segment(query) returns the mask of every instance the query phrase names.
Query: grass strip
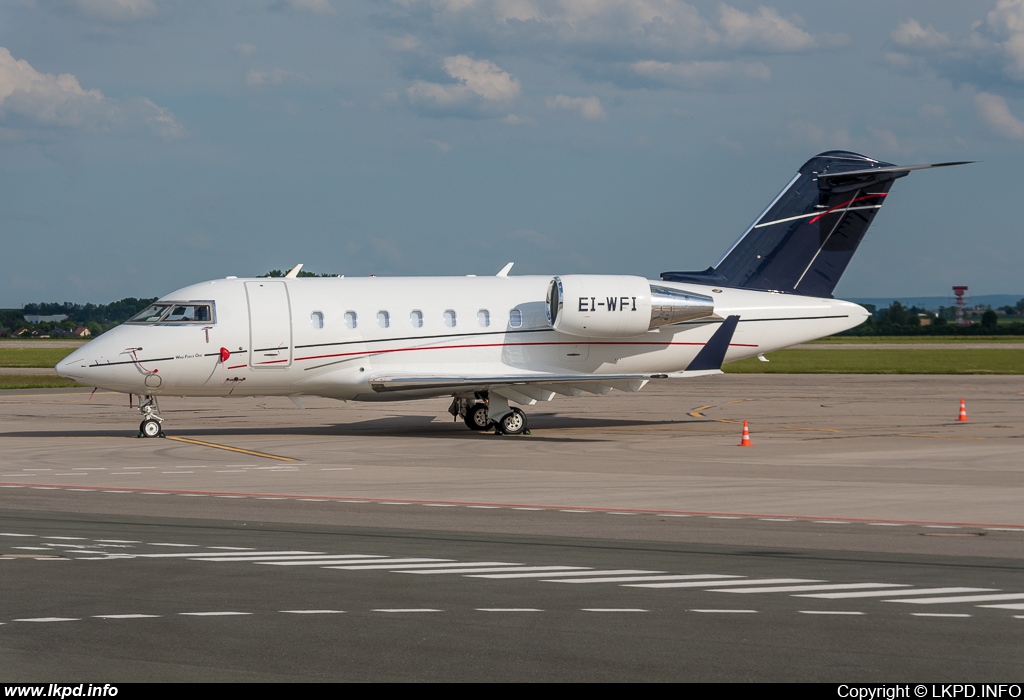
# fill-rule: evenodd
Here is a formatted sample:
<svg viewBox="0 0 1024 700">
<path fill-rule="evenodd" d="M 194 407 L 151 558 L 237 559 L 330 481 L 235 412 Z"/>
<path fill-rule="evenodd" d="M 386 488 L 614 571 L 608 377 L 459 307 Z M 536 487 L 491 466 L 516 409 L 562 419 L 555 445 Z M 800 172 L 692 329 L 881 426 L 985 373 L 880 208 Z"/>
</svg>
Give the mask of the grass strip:
<svg viewBox="0 0 1024 700">
<path fill-rule="evenodd" d="M 908 350 L 833 349 L 829 350 L 782 350 L 767 354 L 768 363 L 752 358 L 728 364 L 722 368 L 726 373 L 799 374 L 1024 374 L 1024 352 L 1017 349 L 918 349 Z"/>
<path fill-rule="evenodd" d="M 866 345 L 879 344 L 906 344 L 910 345 L 945 344 L 1018 344 L 1024 343 L 1024 336 L 1018 335 L 996 335 L 950 336 L 937 335 L 933 336 L 832 336 L 812 341 L 808 344 L 830 345 L 835 344 L 862 344 Z"/>
<path fill-rule="evenodd" d="M 41 375 L 10 375 L 0 374 L 0 390 L 13 389 L 58 388 L 72 388 L 76 387 L 80 388 L 84 386 L 74 381 L 55 376 Z"/>
<path fill-rule="evenodd" d="M 72 347 L 48 348 L 8 348 L 0 347 L 0 367 L 37 368 L 52 368 L 59 362 L 77 349 Z"/>
</svg>

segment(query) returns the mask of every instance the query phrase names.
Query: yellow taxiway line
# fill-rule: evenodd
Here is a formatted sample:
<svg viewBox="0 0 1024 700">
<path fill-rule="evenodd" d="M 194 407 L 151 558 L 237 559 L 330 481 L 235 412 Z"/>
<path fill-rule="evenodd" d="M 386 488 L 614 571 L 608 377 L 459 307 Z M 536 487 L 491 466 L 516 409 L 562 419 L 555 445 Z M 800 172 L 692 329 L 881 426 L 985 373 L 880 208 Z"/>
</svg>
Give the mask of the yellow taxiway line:
<svg viewBox="0 0 1024 700">
<path fill-rule="evenodd" d="M 193 439 L 174 436 L 167 436 L 166 439 L 171 440 L 208 447 L 225 450 L 248 455 L 288 462 L 297 462 L 297 459 L 241 448 L 234 447 Z"/>
</svg>

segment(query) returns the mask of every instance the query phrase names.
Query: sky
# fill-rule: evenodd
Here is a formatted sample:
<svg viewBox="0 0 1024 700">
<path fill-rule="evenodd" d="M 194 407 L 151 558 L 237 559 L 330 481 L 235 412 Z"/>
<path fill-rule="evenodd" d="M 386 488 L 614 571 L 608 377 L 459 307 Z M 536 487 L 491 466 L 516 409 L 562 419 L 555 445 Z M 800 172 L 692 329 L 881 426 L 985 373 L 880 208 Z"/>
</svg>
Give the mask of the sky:
<svg viewBox="0 0 1024 700">
<path fill-rule="evenodd" d="M 717 260 L 809 157 L 826 150 L 846 149 L 898 164 L 979 161 L 965 166 L 914 173 L 898 182 L 834 294 L 839 297 L 950 295 L 951 284 L 969 284 L 971 294 L 1024 293 L 1019 219 L 1024 145 L 1024 0 L 861 0 L 857 3 L 636 0 L 175 0 L 6 0 L 0 7 L 0 309 L 41 301 L 105 303 L 128 296 L 160 296 L 191 283 L 232 275 L 251 276 L 303 262 L 307 270 L 352 276 L 494 274 L 512 260 L 515 274 L 631 274 L 655 278 L 664 270 L 703 269 Z"/>
</svg>

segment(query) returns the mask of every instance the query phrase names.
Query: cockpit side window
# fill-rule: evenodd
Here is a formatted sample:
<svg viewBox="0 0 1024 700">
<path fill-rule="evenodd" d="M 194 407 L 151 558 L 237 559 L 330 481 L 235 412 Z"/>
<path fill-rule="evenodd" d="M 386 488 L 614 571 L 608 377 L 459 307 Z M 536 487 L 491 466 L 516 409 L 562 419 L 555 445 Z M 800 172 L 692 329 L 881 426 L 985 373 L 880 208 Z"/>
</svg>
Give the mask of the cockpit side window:
<svg viewBox="0 0 1024 700">
<path fill-rule="evenodd" d="M 213 302 L 198 303 L 194 302 L 156 302 L 131 318 L 127 323 L 140 324 L 178 324 L 211 323 L 214 317 L 214 306 Z"/>
</svg>

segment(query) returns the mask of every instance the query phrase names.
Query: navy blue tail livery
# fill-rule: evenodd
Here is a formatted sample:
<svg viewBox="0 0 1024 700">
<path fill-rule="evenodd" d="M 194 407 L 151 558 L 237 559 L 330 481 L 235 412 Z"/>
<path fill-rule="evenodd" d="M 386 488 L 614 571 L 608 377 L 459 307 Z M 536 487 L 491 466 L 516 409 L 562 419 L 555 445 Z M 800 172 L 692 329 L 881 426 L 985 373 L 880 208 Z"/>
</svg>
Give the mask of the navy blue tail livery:
<svg viewBox="0 0 1024 700">
<path fill-rule="evenodd" d="M 761 215 L 715 265 L 701 272 L 662 272 L 662 279 L 668 281 L 783 292 L 820 297 L 830 296 L 895 180 L 914 170 L 962 164 L 956 163 L 910 166 L 898 166 L 846 151 L 828 151 L 810 159 Z"/>
</svg>

